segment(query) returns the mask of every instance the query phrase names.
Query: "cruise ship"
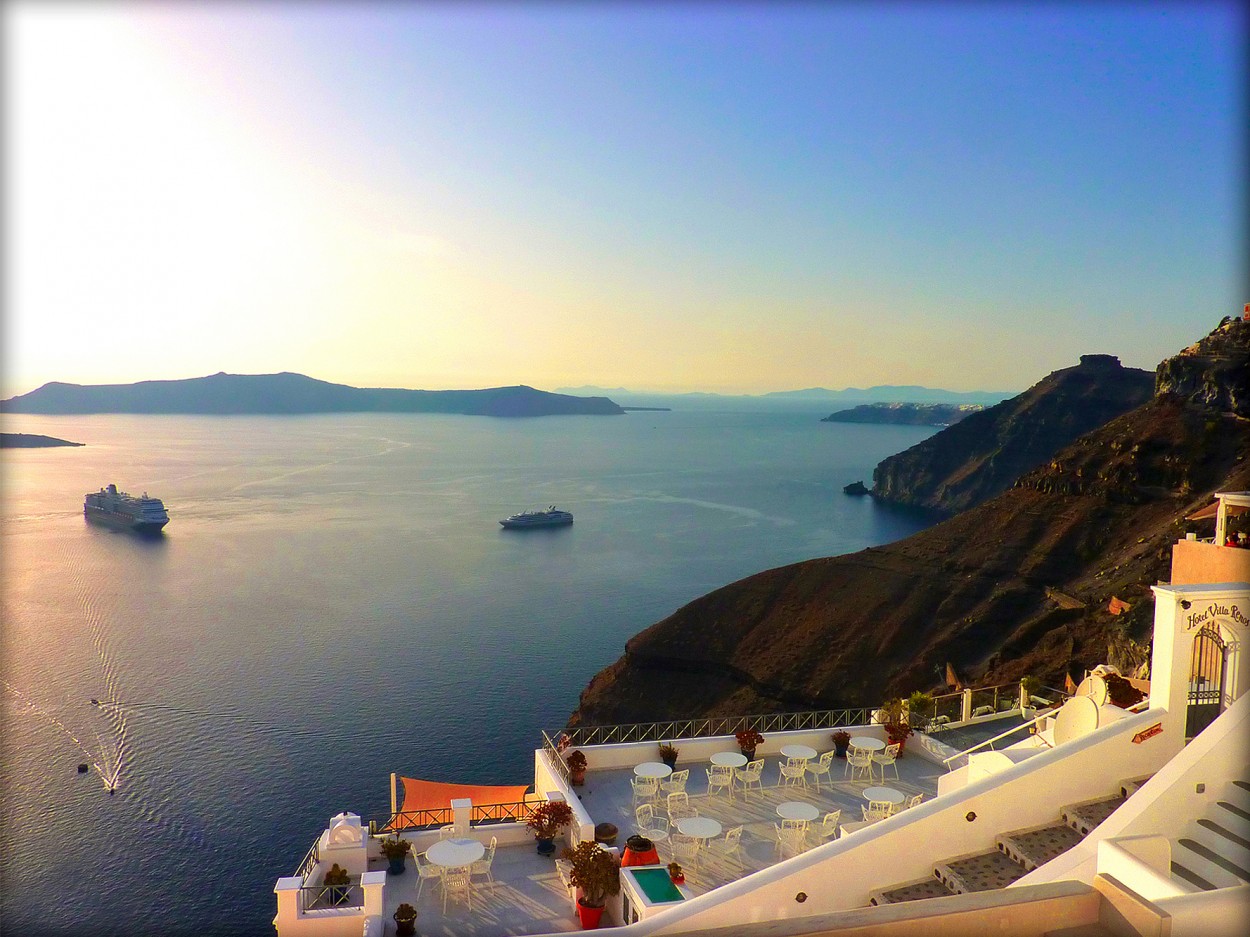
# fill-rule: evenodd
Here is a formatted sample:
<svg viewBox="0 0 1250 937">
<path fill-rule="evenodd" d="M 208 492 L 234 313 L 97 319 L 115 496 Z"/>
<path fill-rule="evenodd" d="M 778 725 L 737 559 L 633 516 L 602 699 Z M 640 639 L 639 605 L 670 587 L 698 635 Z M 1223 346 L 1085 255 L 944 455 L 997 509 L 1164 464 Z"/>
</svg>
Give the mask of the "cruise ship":
<svg viewBox="0 0 1250 937">
<path fill-rule="evenodd" d="M 557 509 L 553 504 L 545 511 L 526 511 L 507 517 L 499 522 L 505 529 L 519 529 L 564 526 L 573 524 L 573 516 L 570 512 Z"/>
<path fill-rule="evenodd" d="M 86 495 L 84 502 L 84 514 L 87 519 L 143 533 L 155 533 L 161 531 L 170 520 L 162 500 L 149 497 L 146 492 L 140 498 L 118 490 L 115 484 L 110 483 L 107 487 Z"/>
<path fill-rule="evenodd" d="M 1170 581 L 1155 586 L 1150 673 L 1122 674 L 1100 665 L 1068 692 L 1027 681 L 936 696 L 907 717 L 914 729 L 897 758 L 890 755 L 887 707 L 535 730 L 534 773 L 510 787 L 469 786 L 423 779 L 420 764 L 406 766 L 415 776 L 390 775 L 391 813 L 369 821 L 346 809 L 330 818 L 305 856 L 275 883 L 277 937 L 388 936 L 416 931 L 423 935 L 559 934 L 579 929 L 579 887 L 567 859 L 541 854 L 525 821 L 546 804 L 567 803 L 573 820 L 558 831 L 560 845 L 610 853 L 616 869 L 599 925 L 627 937 L 664 934 L 915 937 L 932 934 L 1048 937 L 1242 935 L 1250 928 L 1250 550 L 1224 545 L 1229 516 L 1250 512 L 1250 491 L 1216 493 L 1216 538 L 1174 543 Z M 739 751 L 738 733 L 753 728 L 764 739 L 750 755 Z M 387 874 L 386 842 L 406 863 L 404 874 Z M 833 734 L 850 734 L 850 757 L 837 757 Z M 676 770 L 662 762 L 661 745 L 677 748 Z M 685 881 L 674 882 L 666 864 L 680 862 Z M 1128 684 L 1136 703 L 1112 691 Z"/>
</svg>

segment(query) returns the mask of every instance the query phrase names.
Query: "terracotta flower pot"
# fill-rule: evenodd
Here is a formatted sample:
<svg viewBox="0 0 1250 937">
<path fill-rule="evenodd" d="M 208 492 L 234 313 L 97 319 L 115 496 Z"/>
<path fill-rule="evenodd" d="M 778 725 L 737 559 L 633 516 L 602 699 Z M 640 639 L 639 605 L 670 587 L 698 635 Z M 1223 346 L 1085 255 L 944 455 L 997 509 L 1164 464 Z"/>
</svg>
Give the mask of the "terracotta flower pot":
<svg viewBox="0 0 1250 937">
<path fill-rule="evenodd" d="M 583 903 L 583 899 L 578 898 L 577 907 L 579 920 L 583 929 L 597 929 L 600 925 L 601 918 L 604 911 L 604 906 L 589 906 Z"/>
</svg>

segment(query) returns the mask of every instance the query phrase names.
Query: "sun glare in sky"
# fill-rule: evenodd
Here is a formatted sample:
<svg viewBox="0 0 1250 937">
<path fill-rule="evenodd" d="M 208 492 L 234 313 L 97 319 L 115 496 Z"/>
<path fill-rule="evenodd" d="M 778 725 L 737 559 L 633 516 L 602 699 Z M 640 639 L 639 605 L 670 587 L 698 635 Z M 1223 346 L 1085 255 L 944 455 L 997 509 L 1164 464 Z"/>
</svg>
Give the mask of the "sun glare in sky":
<svg viewBox="0 0 1250 937">
<path fill-rule="evenodd" d="M 1244 303 L 1244 18 L 1238 4 L 626 4 L 102 3 L 6 4 L 4 397 L 53 381 L 100 383 L 288 370 L 355 385 L 449 388 L 515 384 L 741 392 L 895 383 L 963 389 L 1017 390 L 1093 351 L 1145 368 L 1195 340 Z"/>
</svg>

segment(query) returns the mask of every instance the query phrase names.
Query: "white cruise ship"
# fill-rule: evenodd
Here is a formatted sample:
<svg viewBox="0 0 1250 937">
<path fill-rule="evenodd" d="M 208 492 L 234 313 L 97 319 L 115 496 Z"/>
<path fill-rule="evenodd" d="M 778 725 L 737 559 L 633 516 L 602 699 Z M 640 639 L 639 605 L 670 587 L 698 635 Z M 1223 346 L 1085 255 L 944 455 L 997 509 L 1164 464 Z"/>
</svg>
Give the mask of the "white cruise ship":
<svg viewBox="0 0 1250 937">
<path fill-rule="evenodd" d="M 570 512 L 557 509 L 553 504 L 545 511 L 526 511 L 507 517 L 499 522 L 505 529 L 520 529 L 563 526 L 571 525 L 573 521 L 573 516 Z"/>
<path fill-rule="evenodd" d="M 508 789 L 421 780 L 421 764 L 405 765 L 416 777 L 391 776 L 391 813 L 370 822 L 346 811 L 333 816 L 291 874 L 275 881 L 277 937 L 404 934 L 414 908 L 418 933 L 492 937 L 577 931 L 580 893 L 566 860 L 541 854 L 524 820 L 547 803 L 567 803 L 573 819 L 558 831 L 559 844 L 621 859 L 599 923 L 623 935 L 825 935 L 911 937 L 926 934 L 1122 937 L 1244 934 L 1250 915 L 1250 610 L 1250 550 L 1223 546 L 1228 515 L 1250 511 L 1250 492 L 1217 493 L 1215 541 L 1183 539 L 1173 549 L 1171 581 L 1154 586 L 1154 633 L 1148 678 L 1096 667 L 1071 694 L 1032 683 L 969 689 L 931 699 L 897 758 L 891 758 L 881 709 L 694 719 L 639 725 L 537 729 L 533 776 Z M 388 874 L 381 844 L 389 837 L 408 846 L 406 874 Z M 761 774 L 739 750 L 736 732 L 754 728 L 764 737 L 751 756 L 763 766 Z M 836 757 L 833 734 L 849 733 L 852 758 Z M 661 762 L 661 743 L 678 749 L 675 771 Z M 675 859 L 684 867 L 684 883 L 673 882 L 666 865 Z M 1130 684 L 1138 703 L 1113 692 Z"/>
<path fill-rule="evenodd" d="M 170 520 L 162 500 L 149 497 L 146 492 L 140 498 L 118 490 L 115 484 L 110 484 L 104 489 L 85 495 L 84 514 L 87 519 L 143 533 L 155 533 L 161 531 Z"/>
</svg>

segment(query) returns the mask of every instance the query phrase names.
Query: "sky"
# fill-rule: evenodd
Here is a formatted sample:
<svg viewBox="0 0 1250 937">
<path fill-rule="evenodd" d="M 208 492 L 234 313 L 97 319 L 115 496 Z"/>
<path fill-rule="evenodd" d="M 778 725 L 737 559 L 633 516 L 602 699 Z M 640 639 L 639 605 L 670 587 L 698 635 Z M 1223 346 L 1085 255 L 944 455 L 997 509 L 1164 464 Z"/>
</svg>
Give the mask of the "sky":
<svg viewBox="0 0 1250 937">
<path fill-rule="evenodd" d="M 1246 16 L 1241 3 L 780 2 L 776 3 L 21 2 L 4 5 L 4 310 L 0 378 L 5 398 L 54 381 L 102 383 L 285 371 L 361 386 L 449 389 L 521 384 L 736 393 L 910 383 L 956 390 L 1019 390 L 1088 353 L 1118 354 L 1126 365 L 1151 368 L 1250 303 L 1246 266 Z"/>
</svg>

